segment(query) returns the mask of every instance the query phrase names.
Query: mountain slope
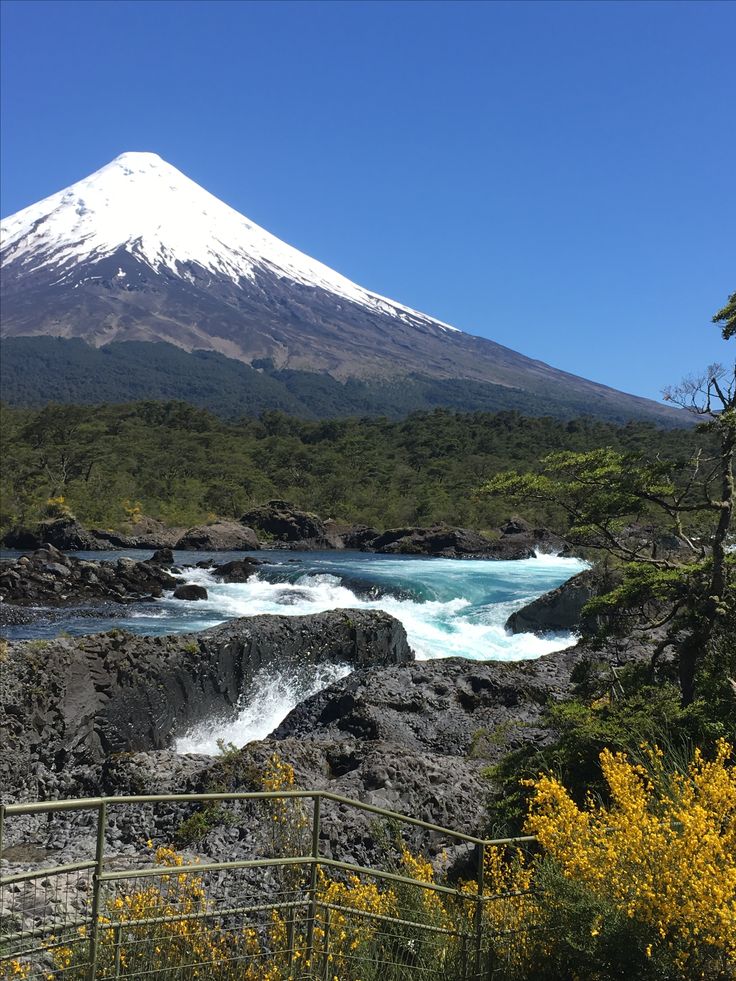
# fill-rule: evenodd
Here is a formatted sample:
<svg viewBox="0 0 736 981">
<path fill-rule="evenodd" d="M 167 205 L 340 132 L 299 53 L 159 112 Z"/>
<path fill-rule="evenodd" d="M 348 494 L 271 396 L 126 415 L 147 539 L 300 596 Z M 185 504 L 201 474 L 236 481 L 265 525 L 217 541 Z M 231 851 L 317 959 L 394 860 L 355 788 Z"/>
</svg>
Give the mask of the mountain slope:
<svg viewBox="0 0 736 981">
<path fill-rule="evenodd" d="M 494 412 L 513 409 L 527 416 L 549 415 L 566 419 L 587 415 L 619 423 L 648 418 L 647 413 L 607 405 L 602 409 L 589 401 L 561 391 L 553 399 L 515 388 L 477 381 L 435 378 L 414 374 L 382 381 L 352 378 L 342 383 L 329 375 L 265 365 L 259 369 L 211 351 L 186 352 L 170 344 L 125 341 L 94 348 L 80 340 L 38 336 L 7 338 L 0 341 L 0 390 L 4 402 L 17 406 L 41 406 L 49 402 L 82 404 L 123 403 L 139 400 L 180 400 L 205 408 L 226 419 L 260 415 L 263 411 L 277 410 L 306 419 L 377 416 L 399 419 L 414 411 L 442 407 L 456 410 Z M 678 416 L 659 423 L 679 422 Z"/>
<path fill-rule="evenodd" d="M 247 364 L 266 358 L 277 368 L 329 374 L 335 379 L 395 380 L 412 374 L 439 380 L 464 379 L 506 388 L 549 402 L 551 412 L 562 402 L 584 403 L 593 414 L 673 419 L 673 410 L 555 369 L 488 340 L 465 333 L 357 285 L 266 232 L 204 190 L 153 153 L 125 153 L 89 177 L 12 216 L 2 223 L 3 335 L 80 338 L 96 348 L 117 341 L 167 342 L 187 351 L 210 350 Z"/>
</svg>

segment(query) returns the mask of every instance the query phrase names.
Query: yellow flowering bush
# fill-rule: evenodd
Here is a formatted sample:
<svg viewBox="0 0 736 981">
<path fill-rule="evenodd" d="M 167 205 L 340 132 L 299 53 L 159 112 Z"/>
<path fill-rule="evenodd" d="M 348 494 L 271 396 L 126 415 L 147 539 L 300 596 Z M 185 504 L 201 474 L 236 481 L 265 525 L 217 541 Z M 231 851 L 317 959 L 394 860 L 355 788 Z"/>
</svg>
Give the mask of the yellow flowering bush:
<svg viewBox="0 0 736 981">
<path fill-rule="evenodd" d="M 132 524 L 136 524 L 140 522 L 142 515 L 142 506 L 140 502 L 136 501 L 132 502 L 128 499 L 123 501 L 122 506 L 123 510 L 128 521 Z"/>
<path fill-rule="evenodd" d="M 736 972 L 736 771 L 733 766 L 733 748 L 724 739 L 718 742 L 714 759 L 707 761 L 698 749 L 685 772 L 668 772 L 661 749 L 645 749 L 644 763 L 633 763 L 623 754 L 604 750 L 599 759 L 610 794 L 609 805 L 589 801 L 585 810 L 578 807 L 564 787 L 553 777 L 543 776 L 534 782 L 527 830 L 536 836 L 565 879 L 587 892 L 589 896 L 630 921 L 647 958 L 662 957 L 671 967 L 667 976 L 685 979 L 733 977 Z M 589 930 L 593 940 L 607 928 L 606 917 L 602 914 Z"/>
<path fill-rule="evenodd" d="M 317 867 L 314 893 L 304 867 L 289 867 L 274 880 L 273 901 L 285 904 L 259 913 L 256 922 L 223 922 L 198 870 L 185 870 L 183 857 L 168 847 L 153 852 L 161 874 L 142 877 L 133 889 L 110 894 L 103 904 L 98 965 L 100 976 L 145 974 L 154 981 L 162 981 L 175 971 L 178 981 L 282 981 L 286 978 L 316 976 L 337 981 L 402 981 L 415 975 L 451 981 L 474 969 L 476 930 L 481 920 L 482 969 L 501 981 L 695 981 L 728 981 L 736 976 L 736 772 L 731 745 L 721 740 L 711 760 L 696 750 L 688 767 L 672 773 L 660 749 L 644 747 L 641 763 L 606 749 L 599 758 L 608 790 L 607 804 L 590 800 L 580 808 L 560 781 L 546 774 L 529 783 L 532 794 L 527 830 L 537 836 L 541 849 L 531 854 L 518 848 L 486 847 L 484 861 L 484 901 L 479 909 L 477 882 L 461 883 L 458 895 L 422 887 L 436 883 L 433 863 L 398 840 L 393 879 L 332 872 L 325 864 Z M 0 972 L 2 980 L 44 977 L 83 981 L 87 973 L 89 938 L 83 929 L 75 935 L 49 939 L 45 954 L 55 970 L 35 975 L 24 958 L 5 960 Z M 278 846 L 291 856 L 304 853 L 292 846 L 310 824 L 300 801 L 275 801 L 266 802 Z M 274 755 L 261 779 L 265 789 L 276 791 L 295 786 L 293 769 Z M 313 900 L 316 912 L 309 948 L 309 913 Z"/>
<path fill-rule="evenodd" d="M 272 826 L 272 840 L 275 854 L 302 854 L 299 850 L 307 844 L 305 830 L 309 827 L 310 821 L 303 802 L 300 798 L 293 799 L 273 798 L 268 801 Z M 261 779 L 262 790 L 272 792 L 296 790 L 295 773 L 293 767 L 281 759 L 278 754 L 273 754 L 268 761 Z"/>
<path fill-rule="evenodd" d="M 45 513 L 48 518 L 56 518 L 67 517 L 71 513 L 66 503 L 66 498 L 62 495 L 58 495 L 47 499 L 45 507 Z"/>
<path fill-rule="evenodd" d="M 201 875 L 180 871 L 185 863 L 183 857 L 171 848 L 159 847 L 155 852 L 155 863 L 172 871 L 149 879 L 150 883 L 127 893 L 122 892 L 107 900 L 104 913 L 100 918 L 101 930 L 98 957 L 98 974 L 102 977 L 113 976 L 118 963 L 126 976 L 144 974 L 148 977 L 169 977 L 173 968 L 178 967 L 177 977 L 191 981 L 213 979 L 220 981 L 262 981 L 263 975 L 260 969 L 261 948 L 256 930 L 247 925 L 235 931 L 223 929 L 213 916 L 214 904 L 208 899 Z M 49 943 L 49 951 L 55 970 L 45 976 L 50 981 L 60 972 L 71 981 L 83 981 L 87 976 L 88 954 L 87 931 L 82 927 L 74 941 L 59 945 Z"/>
<path fill-rule="evenodd" d="M 22 961 L 17 958 L 13 958 L 5 962 L 0 964 L 0 978 L 3 981 L 11 981 L 11 979 L 16 979 L 16 981 L 25 981 L 30 975 L 31 971 L 31 967 L 30 963 Z"/>
</svg>

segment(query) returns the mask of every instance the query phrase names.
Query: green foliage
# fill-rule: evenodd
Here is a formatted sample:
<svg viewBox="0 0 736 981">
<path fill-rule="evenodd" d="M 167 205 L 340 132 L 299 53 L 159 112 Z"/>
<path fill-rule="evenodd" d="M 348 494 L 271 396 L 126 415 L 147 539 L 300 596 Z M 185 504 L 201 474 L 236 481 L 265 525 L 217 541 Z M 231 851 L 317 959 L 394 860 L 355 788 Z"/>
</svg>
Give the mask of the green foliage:
<svg viewBox="0 0 736 981">
<path fill-rule="evenodd" d="M 328 375 L 275 367 L 271 359 L 257 359 L 251 366 L 210 351 L 201 350 L 188 353 L 168 343 L 115 342 L 96 349 L 79 340 L 48 337 L 5 338 L 1 344 L 0 383 L 6 400 L 16 406 L 39 406 L 48 402 L 77 403 L 127 402 L 136 399 L 185 400 L 229 419 L 276 410 L 311 419 L 371 415 L 399 418 L 411 412 L 443 406 L 461 411 L 496 411 L 517 410 L 533 416 L 551 415 L 562 419 L 588 415 L 624 423 L 638 414 L 631 400 L 592 400 L 558 386 L 545 387 L 541 382 L 536 391 L 523 391 L 510 385 L 412 375 L 396 379 L 339 381 Z M 666 425 L 678 425 L 676 415 L 660 414 L 654 405 L 641 408 L 640 419 L 658 418 Z"/>
<path fill-rule="evenodd" d="M 219 825 L 232 822 L 232 817 L 218 802 L 214 801 L 205 804 L 182 822 L 175 834 L 175 840 L 178 847 L 188 847 L 202 840 L 208 832 Z"/>
<path fill-rule="evenodd" d="M 667 528 L 677 535 L 682 533 L 684 519 L 688 531 L 697 532 L 705 525 L 698 506 L 690 501 L 696 496 L 684 490 L 698 461 L 697 453 L 689 458 L 681 453 L 670 456 L 658 448 L 646 455 L 639 450 L 625 452 L 610 445 L 585 452 L 567 450 L 542 456 L 539 472 L 510 472 L 498 474 L 482 487 L 482 494 L 503 498 L 521 507 L 528 506 L 554 505 L 565 514 L 565 537 L 581 545 L 606 550 L 624 560 L 636 560 L 638 550 L 624 537 L 627 526 L 634 522 L 645 528 Z M 687 444 L 684 440 L 679 448 L 684 449 Z"/>
<path fill-rule="evenodd" d="M 724 307 L 716 313 L 712 319 L 713 323 L 722 325 L 722 335 L 725 341 L 736 335 L 736 291 L 729 296 L 728 301 Z"/>
<path fill-rule="evenodd" d="M 525 967 L 525 978 L 533 977 L 537 981 L 557 981 L 580 978 L 589 981 L 665 981 L 678 975 L 664 945 L 653 942 L 652 931 L 638 920 L 631 917 L 620 906 L 592 893 L 583 883 L 566 877 L 555 862 L 548 858 L 541 862 L 535 873 L 535 886 L 545 895 L 540 907 L 539 937 L 551 939 L 531 947 L 531 957 Z"/>
<path fill-rule="evenodd" d="M 509 467 L 531 471 L 538 467 L 539 456 L 564 449 L 583 452 L 610 445 L 622 454 L 642 451 L 686 458 L 693 452 L 695 434 L 689 430 L 661 430 L 645 422 L 621 426 L 589 420 L 560 421 L 548 417 L 526 418 L 515 412 L 459 414 L 446 409 L 417 413 L 397 423 L 381 417 L 310 422 L 273 412 L 229 423 L 186 403 L 145 401 L 126 405 L 77 406 L 51 405 L 39 410 L 0 407 L 4 465 L 0 479 L 0 529 L 34 522 L 44 516 L 49 497 L 64 496 L 66 506 L 86 525 L 105 529 L 123 526 L 129 519 L 130 502 L 139 502 L 144 513 L 173 525 L 194 525 L 218 516 L 236 519 L 250 507 L 272 498 L 285 499 L 325 517 L 366 523 L 380 528 L 441 522 L 490 530 L 509 513 L 502 501 L 475 493 L 478 486 Z M 562 525 L 565 514 L 558 505 L 530 498 L 524 502 L 527 516 L 543 524 Z"/>
<path fill-rule="evenodd" d="M 624 564 L 623 583 L 587 605 L 586 613 L 606 616 L 601 623 L 602 633 L 628 635 L 635 628 L 652 632 L 666 627 L 665 637 L 651 642 L 654 658 L 669 648 L 678 659 L 680 691 L 685 704 L 693 701 L 697 664 L 708 653 L 717 625 L 736 619 L 736 590 L 732 581 L 734 566 L 727 549 L 735 497 L 733 460 L 736 449 L 736 374 L 731 384 L 722 368 L 716 367 L 703 379 L 689 381 L 669 395 L 674 399 L 691 398 L 695 410 L 711 419 L 696 435 L 716 451 L 709 457 L 700 446 L 689 459 L 621 452 L 610 447 L 581 453 L 566 451 L 544 456 L 541 473 L 501 473 L 486 484 L 481 492 L 519 504 L 556 505 L 565 513 L 566 525 L 561 532 L 568 541 L 608 554 Z M 664 531 L 675 549 L 660 555 Z M 716 396 L 724 410 L 718 414 L 712 406 Z M 719 487 L 720 497 L 714 497 L 713 486 Z"/>
<path fill-rule="evenodd" d="M 485 771 L 495 786 L 489 801 L 489 825 L 493 834 L 519 833 L 527 810 L 528 790 L 522 782 L 544 772 L 556 775 L 581 806 L 588 794 L 603 796 L 606 790 L 599 766 L 599 754 L 606 748 L 637 758 L 642 743 L 657 744 L 667 749 L 670 757 L 688 756 L 688 749 L 695 745 L 709 747 L 722 737 L 733 740 L 736 735 L 736 694 L 728 679 L 736 675 L 736 639 L 729 631 L 720 636 L 711 654 L 701 665 L 699 677 L 700 697 L 686 708 L 682 706 L 677 686 L 664 665 L 654 682 L 646 666 L 630 667 L 622 672 L 614 685 L 602 680 L 600 668 L 592 662 L 582 662 L 575 671 L 577 690 L 574 697 L 547 705 L 543 719 L 555 734 L 551 743 L 541 748 L 529 745 L 508 755 Z"/>
</svg>

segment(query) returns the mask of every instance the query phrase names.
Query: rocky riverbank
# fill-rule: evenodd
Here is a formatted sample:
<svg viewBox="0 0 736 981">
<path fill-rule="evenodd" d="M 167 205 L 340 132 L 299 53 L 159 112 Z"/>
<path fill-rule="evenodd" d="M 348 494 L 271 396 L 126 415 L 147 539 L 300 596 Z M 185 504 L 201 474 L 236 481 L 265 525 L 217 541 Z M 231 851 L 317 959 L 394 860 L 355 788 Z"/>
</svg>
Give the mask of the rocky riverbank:
<svg viewBox="0 0 736 981">
<path fill-rule="evenodd" d="M 271 501 L 245 513 L 238 521 L 221 521 L 188 529 L 170 528 L 148 518 L 143 518 L 123 532 L 88 529 L 71 516 L 45 521 L 31 528 L 16 528 L 7 533 L 2 541 L 4 547 L 24 550 L 52 546 L 62 551 L 164 548 L 211 551 L 243 550 L 248 551 L 269 548 L 304 550 L 354 549 L 382 554 L 422 555 L 439 557 L 508 560 L 532 558 L 538 551 L 570 554 L 567 543 L 548 529 L 533 527 L 518 517 L 510 518 L 490 536 L 472 530 L 448 526 L 407 527 L 382 531 L 362 525 L 348 525 L 324 519 L 282 501 Z"/>
<path fill-rule="evenodd" d="M 303 617 L 273 616 L 242 618 L 199 633 L 146 638 L 119 630 L 80 638 L 6 643 L 3 653 L 1 727 L 5 733 L 4 752 L 0 761 L 0 782 L 9 794 L 21 793 L 25 787 L 53 797 L 60 779 L 67 780 L 77 768 L 96 767 L 113 754 L 164 749 L 195 723 L 232 712 L 259 672 L 278 670 L 296 678 L 320 664 L 342 664 L 355 668 L 405 662 L 412 657 L 401 624 L 383 612 L 346 610 Z M 84 782 L 94 779 L 86 772 Z"/>
<path fill-rule="evenodd" d="M 2 695 L 6 751 L 0 778 L 8 796 L 24 798 L 257 789 L 273 754 L 294 767 L 298 785 L 321 788 L 461 830 L 482 832 L 489 783 L 482 773 L 489 763 L 524 745 L 544 746 L 555 737 L 545 717 L 545 706 L 570 694 L 574 669 L 586 661 L 605 676 L 616 665 L 640 655 L 634 648 L 590 651 L 584 644 L 536 660 L 512 663 L 458 659 L 414 661 L 402 626 L 384 612 L 335 611 L 310 617 L 246 617 L 197 634 L 150 638 L 114 631 L 91 637 L 8 643 L 3 652 Z M 348 664 L 353 673 L 300 703 L 268 738 L 216 757 L 179 755 L 172 750 L 173 739 L 201 720 L 231 718 L 242 698 L 256 698 L 253 679 L 278 670 L 295 677 L 324 664 Z M 266 816 L 249 805 L 238 805 L 236 822 L 209 814 L 205 828 L 199 828 L 198 806 L 179 803 L 152 811 L 151 807 L 128 808 L 112 834 L 123 853 L 144 838 L 185 842 L 198 854 L 246 857 L 257 849 Z M 369 861 L 376 846 L 368 815 L 334 805 L 325 809 L 323 852 Z M 60 816 L 48 830 L 36 824 L 9 841 L 53 848 L 66 860 L 76 860 L 93 848 L 92 834 Z M 191 819 L 199 829 L 194 842 L 185 840 Z M 436 851 L 448 843 L 424 842 Z"/>
<path fill-rule="evenodd" d="M 121 607 L 149 602 L 161 597 L 165 591 L 172 592 L 173 598 L 185 601 L 194 601 L 207 598 L 207 590 L 198 584 L 188 583 L 180 578 L 190 567 L 175 567 L 173 551 L 167 548 L 159 549 L 148 559 L 141 561 L 122 557 L 114 561 L 81 560 L 62 552 L 51 544 L 0 565 L 0 626 L 44 620 L 56 609 L 74 608 L 80 615 L 121 616 Z M 210 561 L 199 563 L 211 571 L 214 577 L 223 582 L 245 582 L 256 572 L 260 561 L 250 557 L 217 565 Z"/>
</svg>

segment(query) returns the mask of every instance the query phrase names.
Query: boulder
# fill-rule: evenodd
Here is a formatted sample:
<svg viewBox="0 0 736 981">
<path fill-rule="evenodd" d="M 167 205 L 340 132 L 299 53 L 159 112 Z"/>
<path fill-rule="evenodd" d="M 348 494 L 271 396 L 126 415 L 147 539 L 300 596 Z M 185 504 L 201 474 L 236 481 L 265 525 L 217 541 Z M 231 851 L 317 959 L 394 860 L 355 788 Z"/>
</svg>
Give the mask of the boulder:
<svg viewBox="0 0 736 981">
<path fill-rule="evenodd" d="M 318 516 L 301 510 L 288 502 L 274 500 L 252 509 L 240 517 L 241 524 L 255 530 L 268 546 L 277 545 L 296 546 L 302 548 L 331 548 L 324 522 Z"/>
<path fill-rule="evenodd" d="M 499 531 L 503 536 L 518 535 L 520 534 L 527 535 L 531 534 L 533 530 L 532 525 L 524 519 L 516 515 L 507 519 L 505 523 L 500 527 Z"/>
<path fill-rule="evenodd" d="M 597 567 L 578 574 L 552 591 L 548 592 L 512 614 L 504 626 L 512 633 L 532 632 L 539 634 L 558 631 L 576 631 L 592 629 L 595 625 L 591 620 L 584 621 L 582 617 L 583 608 L 590 599 L 614 588 L 620 580 L 620 576 L 606 567 Z"/>
<path fill-rule="evenodd" d="M 242 583 L 248 581 L 256 572 L 256 567 L 261 564 L 255 559 L 246 558 L 242 560 L 235 560 L 215 566 L 212 570 L 212 575 L 221 581 L 233 583 Z"/>
<path fill-rule="evenodd" d="M 156 550 L 153 554 L 150 559 L 146 560 L 148 564 L 160 566 L 173 566 L 174 562 L 174 556 L 171 548 L 162 548 Z"/>
<path fill-rule="evenodd" d="M 206 600 L 209 596 L 206 588 L 200 585 L 192 583 L 188 583 L 175 587 L 173 594 L 173 598 L 181 600 L 191 601 Z"/>
<path fill-rule="evenodd" d="M 373 541 L 379 537 L 380 533 L 378 529 L 364 525 L 352 525 L 341 528 L 340 535 L 342 545 L 345 549 L 358 550 L 370 548 Z"/>
<path fill-rule="evenodd" d="M 523 519 L 517 516 L 512 516 L 499 528 L 499 537 L 494 541 L 491 551 L 491 557 L 501 560 L 515 560 L 533 558 L 540 552 L 564 555 L 570 554 L 567 542 L 555 533 L 544 527 L 533 527 Z"/>
<path fill-rule="evenodd" d="M 97 540 L 101 543 L 99 547 L 107 549 L 113 548 L 130 549 L 153 549 L 174 548 L 184 532 L 183 528 L 169 527 L 157 520 L 143 515 L 135 522 L 130 522 L 119 531 L 111 531 L 96 529 L 91 530 Z"/>
<path fill-rule="evenodd" d="M 97 550 L 107 547 L 94 534 L 86 529 L 72 515 L 42 522 L 33 528 L 16 528 L 7 533 L 3 541 L 4 547 L 16 549 L 39 549 L 45 542 L 59 549 L 68 551 L 87 550 Z"/>
<path fill-rule="evenodd" d="M 387 554 L 412 554 L 454 558 L 468 556 L 487 557 L 492 551 L 495 542 L 472 530 L 442 526 L 435 526 L 430 528 L 419 528 L 413 527 L 389 530 L 381 534 L 370 542 L 367 546 L 371 551 Z"/>
<path fill-rule="evenodd" d="M 120 531 L 86 528 L 71 515 L 42 522 L 31 528 L 16 528 L 7 533 L 2 543 L 6 548 L 23 549 L 35 549 L 47 542 L 62 550 L 69 551 L 154 548 L 173 547 L 182 534 L 183 529 L 169 528 L 154 519 L 142 517 L 134 524 L 129 524 Z"/>
<path fill-rule="evenodd" d="M 235 521 L 219 521 L 208 525 L 194 527 L 185 532 L 176 545 L 176 549 L 193 550 L 224 551 L 257 550 L 261 547 L 255 532 L 252 528 Z"/>
</svg>

